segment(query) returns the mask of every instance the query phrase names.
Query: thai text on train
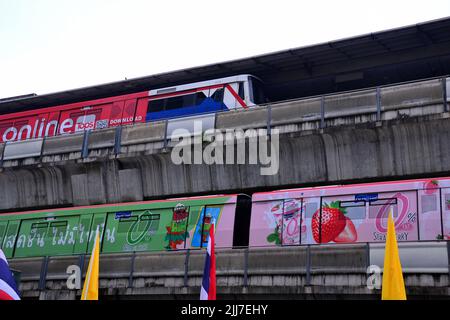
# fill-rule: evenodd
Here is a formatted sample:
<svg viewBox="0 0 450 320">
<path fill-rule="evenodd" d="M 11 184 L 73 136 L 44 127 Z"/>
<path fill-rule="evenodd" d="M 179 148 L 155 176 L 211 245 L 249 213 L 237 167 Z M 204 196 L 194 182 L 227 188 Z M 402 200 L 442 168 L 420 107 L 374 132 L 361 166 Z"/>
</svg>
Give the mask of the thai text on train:
<svg viewBox="0 0 450 320">
<path fill-rule="evenodd" d="M 205 164 L 209 165 L 214 164 L 239 164 L 260 165 L 260 175 L 274 175 L 278 173 L 279 169 L 279 129 L 272 129 L 269 136 L 266 129 L 228 129 L 224 130 L 212 129 L 203 130 L 202 121 L 194 121 L 193 129 L 180 128 L 174 129 L 170 136 L 170 140 L 173 147 L 171 154 L 171 159 L 174 164 Z"/>
</svg>

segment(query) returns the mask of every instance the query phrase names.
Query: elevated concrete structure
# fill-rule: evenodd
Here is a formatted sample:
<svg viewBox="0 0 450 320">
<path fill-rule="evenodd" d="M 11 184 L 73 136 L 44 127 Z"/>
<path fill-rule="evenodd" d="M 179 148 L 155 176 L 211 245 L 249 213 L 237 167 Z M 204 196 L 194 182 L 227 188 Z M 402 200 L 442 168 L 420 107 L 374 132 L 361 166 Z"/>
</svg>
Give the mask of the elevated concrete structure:
<svg viewBox="0 0 450 320">
<path fill-rule="evenodd" d="M 219 299 L 314 299 L 339 298 L 380 299 L 380 289 L 367 287 L 369 276 L 373 280 L 377 275 L 374 270 L 382 271 L 384 244 L 355 244 L 351 245 L 331 245 L 217 250 L 217 291 Z M 198 299 L 202 277 L 205 254 L 203 250 L 190 251 L 118 254 L 101 255 L 100 272 L 100 299 Z M 426 298 L 450 298 L 449 279 L 448 247 L 446 242 L 429 242 L 425 243 L 399 243 L 408 299 Z M 10 261 L 11 268 L 21 271 L 20 289 L 24 299 L 79 299 L 81 291 L 67 289 L 68 266 L 75 265 L 84 266 L 84 275 L 87 267 L 88 257 L 62 257 L 15 259 Z M 370 265 L 380 266 L 380 269 L 372 269 L 368 271 Z M 381 281 L 381 274 L 379 278 L 374 281 Z"/>
<path fill-rule="evenodd" d="M 61 136 L 2 145 L 3 154 L 0 176 L 0 210 L 11 211 L 26 209 L 101 204 L 209 193 L 239 192 L 323 184 L 416 177 L 446 175 L 450 173 L 450 126 L 447 97 L 450 86 L 448 79 L 442 78 L 391 86 L 283 102 L 256 107 L 249 110 L 224 112 L 215 114 L 215 128 L 223 130 L 229 128 L 262 128 L 273 134 L 275 128 L 280 131 L 280 162 L 278 175 L 261 176 L 261 165 L 246 164 L 234 165 L 176 165 L 170 160 L 173 143 L 167 133 L 170 128 L 165 121 L 96 131 L 79 135 Z"/>
</svg>

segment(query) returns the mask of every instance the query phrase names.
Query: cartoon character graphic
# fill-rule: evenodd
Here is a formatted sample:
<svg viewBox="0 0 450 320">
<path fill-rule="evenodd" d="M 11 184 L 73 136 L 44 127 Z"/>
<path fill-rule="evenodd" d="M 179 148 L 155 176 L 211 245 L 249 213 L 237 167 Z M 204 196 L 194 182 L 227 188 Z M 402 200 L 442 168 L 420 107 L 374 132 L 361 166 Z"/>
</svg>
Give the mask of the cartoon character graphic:
<svg viewBox="0 0 450 320">
<path fill-rule="evenodd" d="M 189 233 L 187 232 L 188 212 L 183 204 L 179 203 L 175 207 L 173 212 L 172 221 L 170 226 L 166 226 L 167 231 L 165 239 L 169 244 L 165 248 L 171 250 L 177 249 L 177 246 L 183 244 L 188 237 L 189 237 Z"/>
<path fill-rule="evenodd" d="M 205 243 L 208 241 L 209 233 L 211 226 L 211 221 L 212 217 L 209 215 L 207 215 L 206 217 L 205 215 L 204 222 L 202 236 L 202 242 Z"/>
<path fill-rule="evenodd" d="M 322 214 L 320 208 L 316 211 L 314 213 L 312 217 L 311 226 L 313 237 L 316 243 L 327 243 L 333 241 L 339 243 L 355 242 L 357 239 L 357 234 L 356 229 L 352 221 L 346 215 L 345 217 L 346 212 L 345 208 L 340 208 L 340 201 L 336 201 L 329 204 L 325 203 L 322 207 Z"/>
</svg>

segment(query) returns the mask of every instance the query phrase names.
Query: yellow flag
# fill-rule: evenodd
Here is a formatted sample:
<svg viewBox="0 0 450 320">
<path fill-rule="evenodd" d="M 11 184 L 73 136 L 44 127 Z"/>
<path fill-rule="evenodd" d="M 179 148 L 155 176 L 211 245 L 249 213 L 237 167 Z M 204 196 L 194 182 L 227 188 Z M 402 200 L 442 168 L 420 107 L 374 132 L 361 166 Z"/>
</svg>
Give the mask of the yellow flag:
<svg viewBox="0 0 450 320">
<path fill-rule="evenodd" d="M 92 253 L 90 259 L 82 292 L 81 300 L 98 300 L 98 293 L 99 271 L 99 253 L 100 247 L 99 242 L 100 242 L 98 229 L 97 228 L 95 241 Z"/>
<path fill-rule="evenodd" d="M 389 211 L 387 235 L 385 249 L 384 268 L 382 286 L 382 300 L 406 300 L 406 294 L 398 248 L 394 224 L 392 216 L 392 208 Z"/>
</svg>

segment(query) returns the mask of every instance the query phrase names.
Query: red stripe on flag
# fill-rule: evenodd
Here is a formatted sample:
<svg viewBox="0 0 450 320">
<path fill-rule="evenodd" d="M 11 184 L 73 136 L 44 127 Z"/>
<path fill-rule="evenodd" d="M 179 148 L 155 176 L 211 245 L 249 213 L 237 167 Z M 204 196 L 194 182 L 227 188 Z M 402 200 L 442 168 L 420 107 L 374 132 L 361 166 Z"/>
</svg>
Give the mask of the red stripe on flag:
<svg viewBox="0 0 450 320">
<path fill-rule="evenodd" d="M 214 229 L 214 224 L 212 224 L 210 230 L 210 242 L 211 246 L 210 265 L 210 281 L 208 293 L 208 300 L 216 300 L 216 269 L 215 250 Z"/>
<path fill-rule="evenodd" d="M 2 290 L 0 290 L 0 300 L 14 300 L 11 296 Z"/>
</svg>

